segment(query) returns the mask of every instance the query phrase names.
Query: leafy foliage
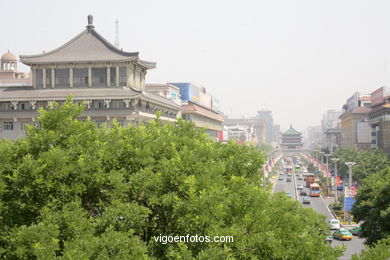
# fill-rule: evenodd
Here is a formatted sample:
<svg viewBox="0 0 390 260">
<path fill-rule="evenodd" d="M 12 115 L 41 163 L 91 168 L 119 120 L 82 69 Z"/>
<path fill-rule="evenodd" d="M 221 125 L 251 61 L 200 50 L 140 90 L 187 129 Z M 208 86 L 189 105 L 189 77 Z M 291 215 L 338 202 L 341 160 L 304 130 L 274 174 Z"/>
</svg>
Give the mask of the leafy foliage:
<svg viewBox="0 0 390 260">
<path fill-rule="evenodd" d="M 73 103 L 71 97 L 62 107 L 56 103 L 52 109 L 40 111 L 40 128 L 29 127 L 26 138 L 14 142 L 2 140 L 0 144 L 0 257 L 12 259 L 50 259 L 54 258 L 73 259 L 193 259 L 307 259 L 311 258 L 336 259 L 341 253 L 341 248 L 333 248 L 324 242 L 324 237 L 318 230 L 327 228 L 322 216 L 281 194 L 273 194 L 262 186 L 259 169 L 263 163 L 263 155 L 253 147 L 215 143 L 208 139 L 203 131 L 195 129 L 192 124 L 180 120 L 175 124 L 162 124 L 158 119 L 140 127 L 121 127 L 115 122 L 109 127 L 103 126 L 100 130 L 91 120 L 81 121 L 76 119 L 84 107 Z M 234 236 L 234 243 L 156 243 L 154 237 L 161 235 L 183 235 Z"/>
<path fill-rule="evenodd" d="M 387 238 L 380 240 L 372 246 L 371 246 L 364 250 L 358 255 L 354 255 L 352 256 L 352 260 L 386 260 L 390 259 L 390 237 L 387 237 Z"/>
<path fill-rule="evenodd" d="M 344 177 L 348 177 L 349 172 L 348 167 L 345 163 L 350 161 L 357 162 L 352 168 L 353 174 L 353 181 L 361 185 L 363 179 L 373 174 L 383 170 L 390 166 L 390 162 L 387 157 L 387 156 L 382 150 L 378 149 L 364 150 L 360 150 L 353 148 L 349 148 L 347 149 L 337 149 L 332 155 L 332 156 L 340 159 L 337 165 L 338 169 L 338 175 Z M 328 161 L 331 163 L 331 160 Z"/>
<path fill-rule="evenodd" d="M 358 221 L 363 221 L 362 228 L 362 233 L 363 237 L 367 238 L 367 242 L 371 244 L 390 235 L 390 167 L 388 169 L 368 177 L 363 181 L 363 185 L 359 189 L 356 196 L 356 201 L 352 211 L 354 218 Z"/>
</svg>

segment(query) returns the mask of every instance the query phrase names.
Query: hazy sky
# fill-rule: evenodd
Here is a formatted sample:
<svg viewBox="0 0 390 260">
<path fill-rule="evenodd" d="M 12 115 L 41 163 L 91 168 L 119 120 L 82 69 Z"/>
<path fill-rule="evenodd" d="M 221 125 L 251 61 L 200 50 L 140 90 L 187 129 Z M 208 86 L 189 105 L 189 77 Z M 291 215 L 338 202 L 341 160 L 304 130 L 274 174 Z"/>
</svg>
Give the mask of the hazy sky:
<svg viewBox="0 0 390 260">
<path fill-rule="evenodd" d="M 226 114 L 236 116 L 254 116 L 259 109 L 266 108 L 272 110 L 275 123 L 279 123 L 285 130 L 291 122 L 295 128 L 302 131 L 308 126 L 319 125 L 323 113 L 328 109 L 341 109 L 347 98 L 357 91 L 369 93 L 383 85 L 390 86 L 390 1 L 362 0 L 343 1 L 339 0 L 283 0 L 253 1 L 199 0 L 79 1 L 68 0 L 64 1 L 35 0 L 31 1 L 4 1 L 0 3 L 1 8 L 0 25 L 0 54 L 9 50 L 16 55 L 36 54 L 56 48 L 80 33 L 86 27 L 88 14 L 93 14 L 95 28 L 101 35 L 113 43 L 115 42 L 115 19 L 119 18 L 120 47 L 127 51 L 139 51 L 141 59 L 157 62 L 157 68 L 148 72 L 146 82 L 153 83 L 188 81 L 206 87 L 207 91 L 220 99 L 222 108 Z"/>
</svg>

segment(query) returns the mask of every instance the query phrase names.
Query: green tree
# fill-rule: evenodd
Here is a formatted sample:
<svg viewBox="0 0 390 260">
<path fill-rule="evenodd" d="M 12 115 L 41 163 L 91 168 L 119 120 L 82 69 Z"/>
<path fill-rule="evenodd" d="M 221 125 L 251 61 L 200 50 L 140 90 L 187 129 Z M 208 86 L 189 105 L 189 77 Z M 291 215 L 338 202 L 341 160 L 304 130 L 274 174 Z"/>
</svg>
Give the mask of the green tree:
<svg viewBox="0 0 390 260">
<path fill-rule="evenodd" d="M 390 235 L 390 207 L 389 209 L 390 201 L 390 168 L 367 177 L 363 182 L 363 184 L 359 189 L 356 196 L 356 201 L 352 211 L 353 215 L 357 222 L 363 221 L 362 228 L 362 233 L 363 237 L 367 238 L 367 243 L 372 244 L 381 239 L 385 238 Z"/>
<path fill-rule="evenodd" d="M 386 154 L 380 149 L 360 150 L 353 148 L 346 149 L 337 149 L 331 156 L 341 159 L 338 163 L 338 175 L 344 177 L 348 177 L 349 172 L 348 167 L 345 163 L 350 161 L 357 162 L 352 168 L 353 174 L 353 181 L 359 184 L 361 184 L 364 178 L 385 169 L 390 166 L 390 162 L 388 159 Z M 331 159 L 329 162 L 331 163 Z"/>
<path fill-rule="evenodd" d="M 84 107 L 73 103 L 71 97 L 62 107 L 57 104 L 46 110 L 40 110 L 39 128 L 29 127 L 26 137 L 15 142 L 0 140 L 0 253 L 0 257 L 12 259 L 50 259 L 54 258 L 75 259 L 138 259 L 157 258 L 208 259 L 212 258 L 229 259 L 306 259 L 310 258 L 335 259 L 342 253 L 342 248 L 333 248 L 324 242 L 324 237 L 318 230 L 327 228 L 324 217 L 281 194 L 272 194 L 262 186 L 259 169 L 264 162 L 263 153 L 251 146 L 238 146 L 232 143 L 224 144 L 211 142 L 203 131 L 195 129 L 192 124 L 180 120 L 174 124 L 163 124 L 158 119 L 140 127 L 121 127 L 114 121 L 112 125 L 99 128 L 90 120 L 82 121 L 77 120 Z M 178 243 L 164 244 L 156 242 L 154 238 L 160 235 L 187 235 L 234 236 L 234 243 Z"/>
<path fill-rule="evenodd" d="M 390 259 L 390 237 L 387 237 L 387 238 L 380 240 L 372 246 L 370 246 L 364 250 L 358 255 L 356 255 L 356 254 L 352 256 L 352 260 L 386 260 Z"/>
</svg>

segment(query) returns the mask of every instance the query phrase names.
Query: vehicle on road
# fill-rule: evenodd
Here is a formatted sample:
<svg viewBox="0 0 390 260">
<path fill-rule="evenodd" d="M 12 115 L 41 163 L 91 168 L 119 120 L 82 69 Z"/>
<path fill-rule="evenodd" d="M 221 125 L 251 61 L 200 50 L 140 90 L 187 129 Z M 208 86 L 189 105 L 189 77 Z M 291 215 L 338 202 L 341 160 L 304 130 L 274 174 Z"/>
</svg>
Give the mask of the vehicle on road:
<svg viewBox="0 0 390 260">
<path fill-rule="evenodd" d="M 279 180 L 284 180 L 284 179 L 283 175 L 280 175 L 278 179 Z"/>
<path fill-rule="evenodd" d="M 336 219 L 332 219 L 328 221 L 331 230 L 340 229 L 340 221 Z"/>
<path fill-rule="evenodd" d="M 312 183 L 314 184 L 310 184 L 310 197 L 319 197 L 320 195 L 320 186 L 316 183 Z"/>
<path fill-rule="evenodd" d="M 326 242 L 331 243 L 333 241 L 333 237 L 331 236 L 326 236 L 325 239 Z"/>
<path fill-rule="evenodd" d="M 298 180 L 303 180 L 303 179 L 302 175 L 299 175 L 298 178 Z"/>
<path fill-rule="evenodd" d="M 291 177 L 292 175 L 292 173 L 287 173 L 287 176 Z"/>
<path fill-rule="evenodd" d="M 340 229 L 335 232 L 334 232 L 333 236 L 335 239 L 344 240 L 352 240 L 352 235 L 348 230 L 344 229 Z"/>
<path fill-rule="evenodd" d="M 301 196 L 307 196 L 307 194 L 306 190 L 301 190 L 300 193 Z"/>
<path fill-rule="evenodd" d="M 305 204 L 310 204 L 311 203 L 310 198 L 311 197 L 306 197 L 308 196 L 304 197 L 302 203 Z"/>
<path fill-rule="evenodd" d="M 286 180 L 287 182 L 291 182 L 292 181 L 291 177 L 288 176 Z"/>
<path fill-rule="evenodd" d="M 351 234 L 352 232 L 352 235 L 355 235 L 360 236 L 362 231 L 362 228 L 359 226 L 357 226 L 353 228 L 348 230 Z"/>
<path fill-rule="evenodd" d="M 343 185 L 339 185 L 338 187 L 337 185 L 337 190 L 339 191 L 343 191 Z"/>
<path fill-rule="evenodd" d="M 302 184 L 300 184 L 297 186 L 297 190 L 303 190 L 304 188 Z"/>
<path fill-rule="evenodd" d="M 305 176 L 304 180 L 306 183 L 306 187 L 308 188 L 311 186 L 309 185 L 315 183 L 315 177 L 313 173 L 308 173 L 306 177 Z"/>
<path fill-rule="evenodd" d="M 292 198 L 292 194 L 289 192 L 285 192 L 285 195 L 288 197 Z"/>
</svg>

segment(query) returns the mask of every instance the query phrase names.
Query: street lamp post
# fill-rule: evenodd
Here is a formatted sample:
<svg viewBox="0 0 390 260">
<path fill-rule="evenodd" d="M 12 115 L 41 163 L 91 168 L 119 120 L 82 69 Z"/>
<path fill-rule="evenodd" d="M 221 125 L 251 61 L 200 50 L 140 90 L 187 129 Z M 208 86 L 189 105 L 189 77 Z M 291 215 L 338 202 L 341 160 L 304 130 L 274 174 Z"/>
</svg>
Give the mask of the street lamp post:
<svg viewBox="0 0 390 260">
<path fill-rule="evenodd" d="M 324 162 L 323 161 L 323 155 L 326 153 L 322 151 L 319 152 L 321 156 L 321 164 L 320 166 L 321 168 Z M 321 169 L 318 170 L 323 171 Z"/>
<path fill-rule="evenodd" d="M 328 172 L 329 172 L 328 167 L 329 156 L 332 154 L 324 153 L 324 156 L 326 156 L 326 170 L 325 177 L 326 179 L 327 191 L 329 197 L 329 187 Z"/>
<path fill-rule="evenodd" d="M 348 188 L 349 192 L 349 196 L 351 196 L 352 186 L 352 166 L 356 164 L 356 162 L 348 162 L 344 163 L 348 166 L 349 170 L 349 183 Z"/>
<path fill-rule="evenodd" d="M 337 182 L 337 162 L 341 159 L 337 158 L 333 158 L 331 159 L 335 164 L 335 188 L 336 186 L 335 193 L 335 201 L 337 204 L 338 198 Z"/>
</svg>

